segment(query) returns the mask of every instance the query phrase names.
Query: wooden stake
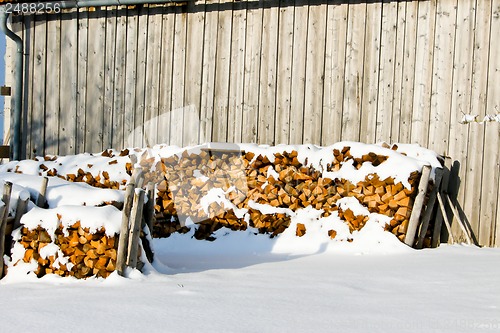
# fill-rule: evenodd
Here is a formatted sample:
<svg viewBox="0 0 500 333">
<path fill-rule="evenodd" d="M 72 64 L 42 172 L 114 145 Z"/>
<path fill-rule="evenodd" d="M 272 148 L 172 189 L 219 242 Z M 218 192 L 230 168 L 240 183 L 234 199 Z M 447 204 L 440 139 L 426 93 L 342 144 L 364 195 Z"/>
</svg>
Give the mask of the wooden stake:
<svg viewBox="0 0 500 333">
<path fill-rule="evenodd" d="M 441 232 L 443 219 L 445 215 L 447 216 L 446 210 L 441 209 L 437 211 L 431 244 L 431 248 L 435 248 L 439 245 L 441 238 Z M 449 182 L 450 173 L 452 162 L 451 157 L 446 157 L 443 169 L 443 175 L 440 188 L 440 195 L 442 196 L 447 193 Z M 449 230 L 451 236 L 451 230 Z"/>
<path fill-rule="evenodd" d="M 447 194 L 446 197 L 449 205 L 450 206 L 455 217 L 458 221 L 463 233 L 464 233 L 466 240 L 468 245 L 472 244 L 471 237 L 467 229 L 466 228 L 464 223 L 460 216 L 460 215 L 456 207 L 453 203 L 451 199 Z"/>
<path fill-rule="evenodd" d="M 41 187 L 40 192 L 37 198 L 36 204 L 38 207 L 45 208 L 47 203 L 46 200 L 46 192 L 48 184 L 48 177 L 43 177 Z"/>
<path fill-rule="evenodd" d="M 414 241 L 417 228 L 418 228 L 420 216 L 424 203 L 424 201 L 427 190 L 431 167 L 427 165 L 423 167 L 418 189 L 418 193 L 415 199 L 413 208 L 411 214 L 407 231 L 405 238 L 405 243 L 410 246 L 413 246 Z"/>
<path fill-rule="evenodd" d="M 445 224 L 449 234 L 449 238 L 450 244 L 454 244 L 455 242 L 453 236 L 451 232 L 451 226 L 448 219 L 446 212 L 446 208 L 445 208 L 441 194 L 442 193 L 438 193 L 437 196 L 441 212 L 442 212 L 442 216 L 444 220 Z"/>
<path fill-rule="evenodd" d="M 131 211 L 132 207 L 135 184 L 133 183 L 128 183 L 126 188 L 124 200 L 124 206 L 122 212 L 122 220 L 119 238 L 117 256 L 116 269 L 119 275 L 123 276 L 127 260 L 128 247 L 129 239 L 129 224 Z"/>
<path fill-rule="evenodd" d="M 12 190 L 12 182 L 5 182 L 4 185 L 3 197 L 2 198 L 4 205 L 0 211 L 0 219 L 1 217 L 0 224 L 0 278 L 2 278 L 4 273 L 4 264 L 5 244 L 5 240 L 7 223 L 7 219 L 9 212 L 10 199 Z"/>
<path fill-rule="evenodd" d="M 20 221 L 23 215 L 26 213 L 28 205 L 29 199 L 30 201 L 29 196 L 24 200 L 18 199 L 15 218 L 13 224 L 13 230 L 14 230 L 20 227 L 21 225 Z"/>
<path fill-rule="evenodd" d="M 443 174 L 443 169 L 436 169 L 435 173 L 436 177 L 434 187 L 430 195 L 429 199 L 424 215 L 417 243 L 415 248 L 419 249 L 423 248 L 424 239 L 434 210 L 436 202 L 437 194 L 439 190 Z"/>
<path fill-rule="evenodd" d="M 134 183 L 136 188 L 142 188 L 144 181 L 144 174 L 142 168 L 139 167 L 134 169 L 130 181 Z"/>
<path fill-rule="evenodd" d="M 151 182 L 149 182 L 147 186 L 146 194 L 148 199 L 148 201 L 146 205 L 144 216 L 145 221 L 148 227 L 151 234 L 153 229 L 154 209 L 155 201 L 156 197 L 155 192 L 155 185 Z"/>
<path fill-rule="evenodd" d="M 127 264 L 128 267 L 135 268 L 137 267 L 137 259 L 139 247 L 140 232 L 140 228 L 142 219 L 144 200 L 145 191 L 141 189 L 137 189 L 134 196 L 132 210 L 130 218 L 131 222 L 129 237 Z"/>
</svg>

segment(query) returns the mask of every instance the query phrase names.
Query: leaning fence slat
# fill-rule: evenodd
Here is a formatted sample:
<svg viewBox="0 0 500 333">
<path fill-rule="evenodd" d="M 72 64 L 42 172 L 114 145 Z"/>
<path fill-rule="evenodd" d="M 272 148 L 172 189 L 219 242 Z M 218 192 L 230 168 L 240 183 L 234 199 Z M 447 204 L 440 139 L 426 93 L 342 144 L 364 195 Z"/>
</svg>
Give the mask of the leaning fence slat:
<svg viewBox="0 0 500 333">
<path fill-rule="evenodd" d="M 3 259 L 5 251 L 5 241 L 7 222 L 7 216 L 8 218 L 10 200 L 12 189 L 12 182 L 5 182 L 4 187 L 3 194 L 3 198 L 2 198 L 4 205 L 0 210 L 0 218 L 1 216 L 0 225 L 0 278 L 2 278 L 4 273 L 4 259 Z"/>
<path fill-rule="evenodd" d="M 443 219 L 447 214 L 445 209 L 441 209 L 437 211 L 432 238 L 431 247 L 434 248 L 438 246 L 440 242 L 441 236 L 441 232 Z M 443 174 L 440 189 L 440 195 L 443 196 L 448 190 L 449 180 L 452 161 L 450 157 L 446 157 L 445 160 L 443 170 Z"/>
<path fill-rule="evenodd" d="M 127 259 L 128 246 L 129 228 L 129 223 L 132 205 L 135 186 L 133 183 L 129 183 L 126 188 L 124 201 L 124 205 L 122 213 L 122 221 L 119 238 L 117 254 L 116 270 L 117 270 L 119 275 L 123 276 Z"/>
<path fill-rule="evenodd" d="M 130 228 L 128 250 L 127 266 L 133 268 L 137 267 L 137 260 L 139 244 L 142 217 L 144 202 L 144 197 L 145 191 L 141 189 L 137 189 L 134 196 L 132 210 L 130 217 L 131 224 Z"/>
<path fill-rule="evenodd" d="M 440 210 L 442 214 L 447 231 L 448 229 L 449 236 L 449 240 L 450 244 L 454 244 L 455 242 L 454 238 L 451 231 L 451 226 L 449 221 L 441 194 L 442 193 L 438 193 L 437 196 L 440 208 Z"/>
<path fill-rule="evenodd" d="M 427 191 L 428 184 L 431 168 L 430 166 L 423 166 L 422 172 L 418 188 L 418 193 L 416 198 L 414 204 L 410 218 L 408 227 L 405 239 L 405 243 L 410 246 L 413 246 L 414 241 L 416 232 L 418 227 L 419 221 L 424 203 L 425 196 Z"/>
<path fill-rule="evenodd" d="M 422 249 L 424 241 L 432 215 L 435 207 L 437 195 L 438 191 L 439 191 L 443 173 L 443 169 L 436 169 L 435 183 L 432 191 L 429 197 L 429 199 L 424 215 L 417 243 L 415 248 Z"/>
<path fill-rule="evenodd" d="M 155 187 L 153 183 L 149 182 L 147 186 L 146 193 L 146 195 L 148 199 L 145 209 L 146 209 L 144 215 L 145 223 L 148 227 L 151 234 L 152 234 L 153 228 L 154 211 L 155 197 Z"/>
<path fill-rule="evenodd" d="M 30 198 L 28 197 L 23 198 L 20 196 L 18 200 L 16 209 L 16 213 L 13 224 L 12 230 L 14 230 L 20 227 L 21 225 L 20 221 L 22 217 L 26 212 L 28 207 L 28 203 Z"/>
<path fill-rule="evenodd" d="M 450 206 L 455 217 L 459 223 L 458 223 L 462 231 L 465 236 L 468 245 L 472 244 L 471 237 L 468 231 L 465 227 L 463 220 L 462 220 L 458 211 L 456 207 L 451 200 L 451 199 L 447 194 L 446 196 L 447 200 L 449 205 Z"/>
</svg>

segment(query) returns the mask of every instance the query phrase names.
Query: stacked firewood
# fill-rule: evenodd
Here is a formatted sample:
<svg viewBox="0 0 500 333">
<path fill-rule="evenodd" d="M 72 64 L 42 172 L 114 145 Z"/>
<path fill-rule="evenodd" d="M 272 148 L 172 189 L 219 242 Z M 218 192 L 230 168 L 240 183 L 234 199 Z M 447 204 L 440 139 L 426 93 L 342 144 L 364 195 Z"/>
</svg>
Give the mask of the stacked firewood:
<svg viewBox="0 0 500 333">
<path fill-rule="evenodd" d="M 100 188 L 117 189 L 123 188 L 127 181 L 126 179 L 115 180 L 111 179 L 108 171 L 104 170 L 92 170 L 94 166 L 92 163 L 86 165 L 88 171 L 84 171 L 81 167 L 74 173 L 65 174 L 58 171 L 57 167 L 53 167 L 48 163 L 57 161 L 58 156 L 54 155 L 48 155 L 35 158 L 39 161 L 41 160 L 45 162 L 39 164 L 39 175 L 42 175 L 52 177 L 57 177 L 72 182 L 84 182 L 94 187 Z M 115 153 L 113 150 L 109 149 L 104 151 L 96 156 L 105 157 L 110 160 L 106 163 L 111 167 L 118 163 L 117 157 L 122 157 L 129 156 L 130 152 L 128 148 Z M 125 170 L 128 175 L 132 175 L 133 163 L 128 161 L 125 166 Z M 23 173 L 17 165 L 13 171 L 17 173 Z"/>
<path fill-rule="evenodd" d="M 118 239 L 116 236 L 110 237 L 106 235 L 104 229 L 101 229 L 91 233 L 88 228 L 82 228 L 79 221 L 75 223 L 63 232 L 62 226 L 56 229 L 53 240 L 47 231 L 41 227 L 39 227 L 33 230 L 23 227 L 21 231 L 21 238 L 19 242 L 25 249 L 23 261 L 29 263 L 33 260 L 37 262 L 38 266 L 34 273 L 39 277 L 49 274 L 55 274 L 61 276 L 73 276 L 77 278 L 84 278 L 95 276 L 106 278 L 116 267 Z M 45 257 L 43 248 L 52 243 L 60 249 L 55 253 Z"/>
<path fill-rule="evenodd" d="M 380 213 L 393 218 L 386 229 L 404 240 L 420 174 L 415 171 L 409 178 L 411 189 L 405 188 L 402 183 L 396 183 L 392 177 L 381 179 L 375 174 L 368 175 L 365 180 L 354 184 L 344 179 L 336 179 L 324 178 L 319 170 L 304 165 L 298 160 L 296 151 L 276 153 L 272 163 L 267 156 L 246 152 L 203 151 L 199 154 L 189 154 L 186 150 L 182 155 L 163 159 L 160 167 L 163 178 L 158 187 L 158 195 L 155 208 L 164 218 L 157 219 L 161 225 L 164 220 L 166 233 L 161 235 L 161 228 L 157 227 L 155 237 L 165 236 L 182 229 L 182 220 L 188 217 L 203 226 L 197 230 L 196 238 L 209 238 L 212 232 L 222 227 L 226 227 L 235 230 L 243 230 L 247 228 L 247 222 L 235 215 L 232 209 L 248 209 L 250 226 L 258 229 L 260 233 L 275 235 L 284 231 L 290 225 L 290 217 L 286 214 L 264 214 L 250 206 L 250 202 L 280 208 L 287 208 L 293 212 L 311 206 L 318 210 L 323 210 L 323 216 L 329 216 L 335 211 L 349 226 L 351 231 L 361 229 L 367 221 L 367 216 L 354 216 L 349 210 L 342 212 L 335 203 L 343 197 L 354 197 L 372 213 Z M 375 166 L 381 165 L 388 157 L 371 153 L 353 159 L 348 146 L 341 150 L 333 150 L 334 160 L 328 166 L 326 171 L 338 171 L 344 163 L 352 160 L 353 167 L 360 169 L 363 163 L 370 163 Z M 225 195 L 226 203 L 212 202 L 206 210 L 201 206 L 202 198 L 215 188 L 220 189 Z"/>
<path fill-rule="evenodd" d="M 144 185 L 152 181 L 157 187 L 155 202 L 155 216 L 152 233 L 154 237 L 167 237 L 174 233 L 184 233 L 190 230 L 184 224 L 189 220 L 197 224 L 195 238 L 210 239 L 213 232 L 223 227 L 233 230 L 244 230 L 250 227 L 273 236 L 282 232 L 290 225 L 290 215 L 285 213 L 265 214 L 250 204 L 257 204 L 287 209 L 293 212 L 308 207 L 323 211 L 322 216 L 326 217 L 335 213 L 349 225 L 351 231 L 362 229 L 367 217 L 357 217 L 338 209 L 336 202 L 343 197 L 354 197 L 372 213 L 379 213 L 393 218 L 385 228 L 403 241 L 406 233 L 419 179 L 421 173 L 415 172 L 409 176 L 410 189 L 405 188 L 401 182 L 397 182 L 391 177 L 380 179 L 377 174 L 371 174 L 355 184 L 346 179 L 323 176 L 341 169 L 344 164 L 350 164 L 358 170 L 367 163 L 375 167 L 385 162 L 389 157 L 371 152 L 360 157 L 352 157 L 349 145 L 339 149 L 332 149 L 332 161 L 321 171 L 299 160 L 297 150 L 274 153 L 272 161 L 267 156 L 251 152 L 203 149 L 194 153 L 185 150 L 180 154 L 167 157 L 151 156 L 144 152 L 138 163 L 144 171 Z M 62 175 L 54 168 L 50 169 L 41 164 L 40 168 L 44 173 L 77 182 L 85 182 L 95 187 L 110 188 L 122 188 L 126 180 L 111 180 L 106 169 L 88 173 L 81 169 L 75 174 Z M 111 150 L 105 151 L 100 156 L 108 157 L 110 168 L 116 163 L 116 155 L 125 156 L 131 153 L 128 149 L 115 153 Z M 216 189 L 220 199 L 208 203 L 203 200 Z M 130 176 L 135 162 L 131 161 L 125 165 L 126 171 Z M 47 156 L 46 161 L 56 158 Z M 237 210 L 246 212 L 246 217 Z"/>
</svg>

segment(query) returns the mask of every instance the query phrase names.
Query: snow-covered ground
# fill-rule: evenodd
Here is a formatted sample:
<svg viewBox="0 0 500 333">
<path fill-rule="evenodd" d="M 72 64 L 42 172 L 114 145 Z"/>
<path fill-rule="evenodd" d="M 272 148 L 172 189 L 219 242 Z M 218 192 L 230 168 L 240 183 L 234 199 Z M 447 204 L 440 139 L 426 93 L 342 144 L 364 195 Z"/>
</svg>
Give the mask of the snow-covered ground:
<svg viewBox="0 0 500 333">
<path fill-rule="evenodd" d="M 361 249 L 355 245 L 337 246 L 324 252 L 301 254 L 273 250 L 278 241 L 258 236 L 244 243 L 240 237 L 233 236 L 213 242 L 195 241 L 181 235 L 172 239 L 155 239 L 156 263 L 145 276 L 132 271 L 127 279 L 113 274 L 110 278 L 86 281 L 48 276 L 38 280 L 31 279 L 7 278 L 0 282 L 0 294 L 1 332 L 385 332 L 496 332 L 500 330 L 500 250 L 462 246 L 443 246 L 437 249 L 416 251 L 401 244 L 388 242 Z"/>
<path fill-rule="evenodd" d="M 392 233 L 383 231 L 388 217 L 373 215 L 364 227 L 351 233 L 346 225 L 332 216 L 323 220 L 318 218 L 320 212 L 305 208 L 291 215 L 291 227 L 273 239 L 266 235 L 255 235 L 254 229 L 229 233 L 226 229 L 217 230 L 215 242 L 194 240 L 191 233 L 153 241 L 156 258 L 152 266 L 146 265 L 144 273 L 129 270 L 126 279 L 114 273 L 108 278 L 79 280 L 49 274 L 38 280 L 27 264 L 14 265 L 17 261 L 15 251 L 6 277 L 0 281 L 0 332 L 234 332 L 451 332 L 500 332 L 500 249 L 484 249 L 458 245 L 418 251 L 403 244 Z M 98 209 L 91 206 L 124 199 L 122 191 L 97 189 L 81 183 L 71 183 L 51 177 L 47 192 L 48 210 L 36 209 L 31 203 L 30 212 L 21 219 L 25 226 L 33 228 L 43 222 L 53 226 L 61 219 L 53 209 L 57 209 L 63 218 L 72 221 L 81 215 L 113 232 L 118 231 L 106 224 L 122 221 L 116 209 L 115 219 L 108 214 L 97 220 L 97 211 L 115 210 L 111 207 Z M 56 168 L 63 173 L 77 173 L 82 164 L 85 172 L 109 170 L 109 178 L 121 184 L 129 177 L 125 172 L 126 157 L 116 156 L 112 162 L 100 156 L 81 155 L 48 161 L 44 159 L 9 164 L 0 168 L 0 179 L 14 182 L 12 207 L 16 207 L 17 196 L 36 198 L 41 182 L 39 167 Z M 438 163 L 435 154 L 410 145 L 398 147 L 407 157 L 388 149 L 349 143 L 353 154 L 358 156 L 373 150 L 390 158 L 378 167 L 367 164 L 358 171 L 349 163 L 344 163 L 339 173 L 355 182 L 371 173 L 406 181 L 410 172 L 421 169 L 422 165 Z M 299 158 L 318 168 L 332 159 L 331 150 L 308 146 L 290 148 L 299 150 Z M 267 148 L 249 146 L 244 149 L 272 156 L 275 150 L 288 147 Z M 346 205 L 354 211 L 365 209 L 355 200 L 344 198 L 338 205 Z M 307 223 L 307 233 L 302 237 L 296 237 L 294 223 Z M 339 233 L 332 241 L 326 231 L 332 227 Z M 158 156 L 170 155 L 175 150 L 162 151 L 160 146 Z M 4 172 L 17 166 L 24 174 Z M 341 175 L 331 174 L 332 179 Z M 369 214 L 361 211 L 355 214 Z"/>
</svg>

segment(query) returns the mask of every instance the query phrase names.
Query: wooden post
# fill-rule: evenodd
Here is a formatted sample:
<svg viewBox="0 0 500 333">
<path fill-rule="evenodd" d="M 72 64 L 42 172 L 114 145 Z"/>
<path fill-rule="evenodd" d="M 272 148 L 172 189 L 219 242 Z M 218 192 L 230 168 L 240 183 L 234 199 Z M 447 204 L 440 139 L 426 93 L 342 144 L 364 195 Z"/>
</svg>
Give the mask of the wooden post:
<svg viewBox="0 0 500 333">
<path fill-rule="evenodd" d="M 468 245 L 469 244 L 470 245 L 472 243 L 470 234 L 469 233 L 465 226 L 464 222 L 462 220 L 458 211 L 456 207 L 451 200 L 452 199 L 448 196 L 450 195 L 446 195 L 447 200 L 449 205 L 450 206 L 455 217 L 458 221 L 462 231 L 464 234 Z"/>
<path fill-rule="evenodd" d="M 413 246 L 414 241 L 417 228 L 418 228 L 420 216 L 424 203 L 425 197 L 427 190 L 431 167 L 427 165 L 423 167 L 421 176 L 418 188 L 418 193 L 415 199 L 411 214 L 407 231 L 405 238 L 405 243 L 410 246 Z"/>
<path fill-rule="evenodd" d="M 149 182 L 147 186 L 146 193 L 148 200 L 147 204 L 146 205 L 146 209 L 144 215 L 145 222 L 149 229 L 151 235 L 153 230 L 154 209 L 155 201 L 156 197 L 155 192 L 155 185 L 151 182 Z"/>
<path fill-rule="evenodd" d="M 124 206 L 122 212 L 122 220 L 119 238 L 117 254 L 116 270 L 117 270 L 119 275 L 123 276 L 127 260 L 129 229 L 129 223 L 133 200 L 135 185 L 134 183 L 128 183 L 126 188 L 124 200 Z"/>
<path fill-rule="evenodd" d="M 142 219 L 144 200 L 145 191 L 141 189 L 137 189 L 135 192 L 132 209 L 131 216 L 130 215 L 131 224 L 129 236 L 129 241 L 127 261 L 127 266 L 133 268 L 137 267 L 137 260 L 139 245 L 140 234 L 141 228 L 140 229 Z"/>
<path fill-rule="evenodd" d="M 144 174 L 142 168 L 139 168 L 135 179 L 136 188 L 142 189 L 141 188 L 143 187 L 144 183 Z"/>
<path fill-rule="evenodd" d="M 438 193 L 437 196 L 440 208 L 441 213 L 442 211 L 442 216 L 444 220 L 447 230 L 449 234 L 449 238 L 450 244 L 454 244 L 455 243 L 454 238 L 451 231 L 451 225 L 450 225 L 444 204 L 441 194 L 442 193 Z"/>
<path fill-rule="evenodd" d="M 1 218 L 0 223 L 0 278 L 2 278 L 4 273 L 4 263 L 5 245 L 5 241 L 7 222 L 7 218 L 9 213 L 9 209 L 10 199 L 12 188 L 12 182 L 5 182 L 4 185 L 3 196 L 2 198 L 4 205 L 0 211 L 1 212 L 0 217 Z"/>
<path fill-rule="evenodd" d="M 22 217 L 26 212 L 27 211 L 28 203 L 30 199 L 29 194 L 28 196 L 23 198 L 22 195 L 22 191 L 18 199 L 16 210 L 16 214 L 14 220 L 12 229 L 14 230 L 20 227 L 21 225 L 20 221 Z"/>
<path fill-rule="evenodd" d="M 47 203 L 46 198 L 46 192 L 48 184 L 48 177 L 43 177 L 41 187 L 40 192 L 37 198 L 36 204 L 38 207 L 45 208 Z"/>
<path fill-rule="evenodd" d="M 441 237 L 441 233 L 443 218 L 447 214 L 445 209 L 439 209 L 437 212 L 434 227 L 431 245 L 432 248 L 436 248 L 439 245 Z M 450 173 L 452 162 L 450 157 L 446 157 L 443 169 L 443 173 L 441 185 L 439 193 L 441 197 L 447 193 L 449 182 Z M 439 195 L 438 198 L 439 200 Z"/>
<path fill-rule="evenodd" d="M 443 169 L 436 169 L 435 174 L 436 177 L 434 187 L 429 197 L 429 199 L 424 215 L 417 243 L 415 248 L 419 249 L 423 248 L 424 239 L 427 232 L 430 221 L 435 207 L 437 196 L 438 191 L 440 190 L 440 186 L 443 174 Z"/>
</svg>

